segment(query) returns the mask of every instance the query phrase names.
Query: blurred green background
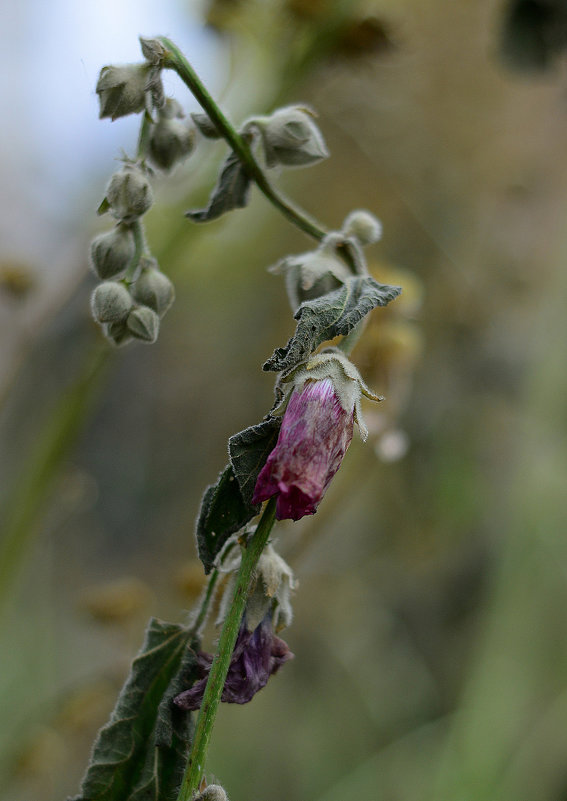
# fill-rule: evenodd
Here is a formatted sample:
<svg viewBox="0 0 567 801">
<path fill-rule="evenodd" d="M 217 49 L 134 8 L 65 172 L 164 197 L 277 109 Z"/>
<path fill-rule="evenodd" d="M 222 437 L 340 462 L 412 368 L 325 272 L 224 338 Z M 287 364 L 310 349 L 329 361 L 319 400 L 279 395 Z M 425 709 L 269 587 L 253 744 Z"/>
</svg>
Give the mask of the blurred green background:
<svg viewBox="0 0 567 801">
<path fill-rule="evenodd" d="M 0 278 L 0 772 L 3 797 L 12 801 L 62 799 L 77 792 L 92 741 L 113 705 L 150 615 L 182 621 L 203 585 L 193 543 L 193 523 L 202 491 L 225 463 L 227 436 L 258 421 L 271 405 L 273 377 L 259 366 L 294 330 L 282 282 L 264 269 L 285 255 L 313 247 L 254 191 L 250 207 L 201 228 L 186 221 L 182 211 L 205 202 L 226 147 L 206 142 L 170 179 L 156 181 L 157 203 L 147 216 L 149 241 L 178 292 L 155 345 L 110 350 L 89 318 L 89 296 L 95 284 L 85 259 L 91 236 L 109 226 L 94 215 L 119 151 L 135 149 L 135 121 L 99 121 L 93 88 L 101 65 L 137 59 L 137 36 L 164 33 L 180 44 L 234 121 L 295 101 L 313 104 L 332 157 L 318 166 L 281 175 L 281 187 L 329 227 L 338 228 L 352 208 L 369 208 L 383 220 L 384 237 L 367 252 L 376 278 L 404 286 L 403 297 L 377 312 L 353 356 L 373 389 L 387 396 L 378 413 L 368 405 L 369 443 L 354 442 L 317 515 L 278 527 L 276 542 L 299 576 L 294 625 L 284 634 L 296 657 L 249 706 L 222 706 L 209 758 L 209 772 L 225 785 L 232 801 L 346 801 L 566 801 L 567 795 L 567 544 L 565 536 L 566 436 L 567 87 L 559 3 L 547 2 L 542 34 L 533 1 L 523 29 L 504 0 L 373 0 L 230 0 L 128 4 L 54 2 L 53 6 L 27 0 L 7 12 L 3 55 L 6 123 L 3 133 Z M 189 110 L 197 107 L 175 77 L 167 86 Z"/>
</svg>

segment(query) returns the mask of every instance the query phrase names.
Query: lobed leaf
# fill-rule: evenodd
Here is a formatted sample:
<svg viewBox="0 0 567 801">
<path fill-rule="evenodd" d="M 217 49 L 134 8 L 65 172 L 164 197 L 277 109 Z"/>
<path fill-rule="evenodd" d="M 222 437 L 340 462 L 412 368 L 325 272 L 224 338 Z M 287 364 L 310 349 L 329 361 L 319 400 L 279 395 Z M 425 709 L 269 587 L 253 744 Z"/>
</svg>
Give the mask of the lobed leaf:
<svg viewBox="0 0 567 801">
<path fill-rule="evenodd" d="M 181 625 L 151 619 L 141 651 L 132 664 L 131 670 L 109 721 L 99 732 L 79 795 L 71 801 L 175 801 L 186 762 L 190 743 L 191 718 L 188 714 L 178 715 L 172 701 L 180 686 L 190 686 L 197 676 L 195 652 L 187 648 L 190 631 Z"/>
<path fill-rule="evenodd" d="M 369 311 L 378 306 L 384 306 L 400 294 L 401 287 L 380 284 L 369 276 L 354 276 L 347 279 L 341 287 L 313 300 L 303 302 L 294 316 L 298 321 L 295 333 L 290 339 L 284 348 L 277 348 L 263 366 L 264 370 L 277 372 L 287 370 L 304 360 L 322 343 L 340 335 L 345 336 L 360 322 Z"/>
<path fill-rule="evenodd" d="M 190 210 L 184 215 L 196 222 L 206 222 L 216 219 L 229 211 L 246 206 L 249 199 L 251 179 L 247 173 L 245 167 L 233 151 L 224 162 L 216 185 L 210 197 L 207 207 L 199 210 Z"/>
</svg>

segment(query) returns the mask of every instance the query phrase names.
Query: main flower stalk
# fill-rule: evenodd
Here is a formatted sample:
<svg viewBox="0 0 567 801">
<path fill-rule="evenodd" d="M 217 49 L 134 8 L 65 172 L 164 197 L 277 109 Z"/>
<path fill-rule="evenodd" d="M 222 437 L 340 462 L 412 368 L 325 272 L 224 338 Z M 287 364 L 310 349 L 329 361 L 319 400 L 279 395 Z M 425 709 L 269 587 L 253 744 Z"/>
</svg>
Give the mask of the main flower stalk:
<svg viewBox="0 0 567 801">
<path fill-rule="evenodd" d="M 218 648 L 212 664 L 197 721 L 191 752 L 181 786 L 178 801 L 190 801 L 198 789 L 203 775 L 205 759 L 217 712 L 227 677 L 256 566 L 267 542 L 275 520 L 275 500 L 267 504 L 254 535 L 243 548 L 241 563 L 236 582 L 233 600 L 226 617 L 219 640 Z"/>
</svg>

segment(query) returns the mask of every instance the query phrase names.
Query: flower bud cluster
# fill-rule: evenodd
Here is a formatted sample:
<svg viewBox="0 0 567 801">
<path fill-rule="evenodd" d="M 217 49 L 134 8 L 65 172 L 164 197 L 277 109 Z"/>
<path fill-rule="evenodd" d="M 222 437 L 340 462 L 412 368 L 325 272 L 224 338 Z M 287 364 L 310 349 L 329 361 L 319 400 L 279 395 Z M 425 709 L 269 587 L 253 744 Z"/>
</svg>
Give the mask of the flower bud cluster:
<svg viewBox="0 0 567 801">
<path fill-rule="evenodd" d="M 156 341 L 159 331 L 160 321 L 174 301 L 175 293 L 173 284 L 160 270 L 155 260 L 148 257 L 141 257 L 134 281 L 126 281 L 107 280 L 97 286 L 91 296 L 91 307 L 93 318 L 102 326 L 104 334 L 116 345 L 122 345 L 134 339 L 150 344 Z"/>
<path fill-rule="evenodd" d="M 111 176 L 99 212 L 108 211 L 117 221 L 115 228 L 96 237 L 91 244 L 90 256 L 92 269 L 102 281 L 95 289 L 91 298 L 92 317 L 102 326 L 105 335 L 117 346 L 134 339 L 149 343 L 156 342 L 159 330 L 160 318 L 167 311 L 174 299 L 174 288 L 168 278 L 160 272 L 155 260 L 141 254 L 144 246 L 141 218 L 152 206 L 153 194 L 144 165 L 126 161 L 121 168 Z"/>
</svg>

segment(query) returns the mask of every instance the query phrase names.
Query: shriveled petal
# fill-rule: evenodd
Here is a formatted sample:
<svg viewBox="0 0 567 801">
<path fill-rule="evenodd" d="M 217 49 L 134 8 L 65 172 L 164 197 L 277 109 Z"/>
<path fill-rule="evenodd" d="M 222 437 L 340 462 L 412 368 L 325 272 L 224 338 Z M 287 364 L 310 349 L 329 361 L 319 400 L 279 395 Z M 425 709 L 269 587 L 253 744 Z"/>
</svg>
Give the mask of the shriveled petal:
<svg viewBox="0 0 567 801">
<path fill-rule="evenodd" d="M 349 412 L 343 408 L 336 394 L 331 379 L 307 382 L 301 392 L 293 391 L 284 415 L 277 443 L 258 476 L 252 503 L 259 503 L 277 494 L 276 518 L 297 520 L 305 515 L 314 513 L 329 484 L 339 467 L 352 438 L 353 428 L 353 408 Z"/>
<path fill-rule="evenodd" d="M 286 662 L 293 658 L 293 655 L 285 642 L 274 634 L 271 619 L 268 614 L 253 632 L 248 632 L 245 620 L 241 625 L 221 699 L 222 702 L 243 704 L 249 702 L 256 693 L 266 685 L 270 677 Z M 209 653 L 199 652 L 198 661 L 202 676 L 189 690 L 185 691 L 174 698 L 174 703 L 181 708 L 190 711 L 198 709 L 202 701 L 213 657 Z"/>
</svg>

